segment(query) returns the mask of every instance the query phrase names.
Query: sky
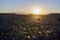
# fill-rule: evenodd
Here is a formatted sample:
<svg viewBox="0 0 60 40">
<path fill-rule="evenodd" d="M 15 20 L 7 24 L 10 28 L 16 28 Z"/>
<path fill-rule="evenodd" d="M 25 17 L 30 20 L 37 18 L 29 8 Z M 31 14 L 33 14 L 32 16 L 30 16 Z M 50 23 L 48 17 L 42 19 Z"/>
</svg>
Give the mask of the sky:
<svg viewBox="0 0 60 40">
<path fill-rule="evenodd" d="M 4 13 L 9 12 L 7 13 L 12 12 L 24 12 L 28 13 L 32 11 L 33 11 L 34 8 L 40 8 L 41 9 L 43 13 L 60 13 L 60 0 L 0 0 L 0 13 Z"/>
</svg>

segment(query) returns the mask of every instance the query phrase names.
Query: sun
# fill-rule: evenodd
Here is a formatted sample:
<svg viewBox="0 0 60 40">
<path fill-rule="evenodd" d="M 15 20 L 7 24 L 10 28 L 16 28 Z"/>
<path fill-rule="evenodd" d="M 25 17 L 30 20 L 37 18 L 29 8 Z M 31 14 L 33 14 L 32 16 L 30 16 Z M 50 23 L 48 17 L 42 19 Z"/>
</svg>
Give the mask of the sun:
<svg viewBox="0 0 60 40">
<path fill-rule="evenodd" d="M 36 9 L 33 9 L 32 13 L 37 15 L 41 13 L 41 10 L 38 8 L 34 8 Z"/>
</svg>

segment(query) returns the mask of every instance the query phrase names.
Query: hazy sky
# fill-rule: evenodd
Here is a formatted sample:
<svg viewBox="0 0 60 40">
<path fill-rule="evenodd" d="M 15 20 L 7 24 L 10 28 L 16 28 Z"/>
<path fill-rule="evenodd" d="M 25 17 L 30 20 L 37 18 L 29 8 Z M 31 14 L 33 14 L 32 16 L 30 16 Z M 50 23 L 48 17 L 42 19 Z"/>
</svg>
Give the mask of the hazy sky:
<svg viewBox="0 0 60 40">
<path fill-rule="evenodd" d="M 31 9 L 38 7 L 36 8 L 40 8 L 44 11 L 42 12 L 48 12 L 46 13 L 50 12 L 49 13 L 53 12 L 57 13 L 56 12 L 60 13 L 60 0 L 0 0 L 0 12 L 29 12 L 33 10 Z"/>
</svg>

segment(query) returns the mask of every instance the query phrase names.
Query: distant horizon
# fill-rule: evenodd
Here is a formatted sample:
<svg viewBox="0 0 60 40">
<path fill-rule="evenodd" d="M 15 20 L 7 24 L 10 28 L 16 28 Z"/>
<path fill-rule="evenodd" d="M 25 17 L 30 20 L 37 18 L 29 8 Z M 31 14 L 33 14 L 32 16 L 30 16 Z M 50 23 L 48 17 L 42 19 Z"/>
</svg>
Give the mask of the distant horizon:
<svg viewBox="0 0 60 40">
<path fill-rule="evenodd" d="M 20 13 L 15 12 L 17 13 L 13 12 L 7 12 L 5 13 L 0 13 L 1 14 L 17 14 L 26 15 L 31 15 L 29 14 L 36 15 L 31 13 L 27 14 L 26 13 L 24 14 L 24 12 L 18 12 Z M 60 13 L 48 13 L 46 14 L 38 14 L 40 15 L 44 15 L 55 14 L 60 14 Z"/>
</svg>

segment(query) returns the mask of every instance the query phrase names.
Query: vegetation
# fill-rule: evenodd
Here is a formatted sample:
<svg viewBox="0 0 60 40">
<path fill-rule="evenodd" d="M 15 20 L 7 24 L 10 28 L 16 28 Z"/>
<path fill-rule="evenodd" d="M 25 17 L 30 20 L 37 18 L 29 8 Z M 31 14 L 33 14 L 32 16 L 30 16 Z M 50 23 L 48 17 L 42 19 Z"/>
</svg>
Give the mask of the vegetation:
<svg viewBox="0 0 60 40">
<path fill-rule="evenodd" d="M 11 15 L 10 13 L 9 16 L 8 15 L 2 15 L 0 16 L 0 40 L 60 40 L 60 25 L 59 24 L 60 23 L 60 18 L 59 17 L 60 15 L 51 14 L 53 15 L 39 16 L 40 17 L 35 19 L 35 18 L 30 17 L 34 15 L 30 15 L 27 17 L 27 15 L 26 16 L 24 15 L 21 16 L 21 15 L 14 15 L 15 14 Z M 29 20 L 28 19 L 31 19 L 31 21 Z M 27 20 L 26 20 L 27 19 Z"/>
</svg>

